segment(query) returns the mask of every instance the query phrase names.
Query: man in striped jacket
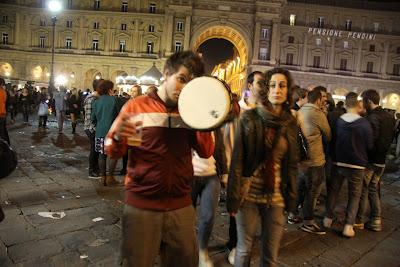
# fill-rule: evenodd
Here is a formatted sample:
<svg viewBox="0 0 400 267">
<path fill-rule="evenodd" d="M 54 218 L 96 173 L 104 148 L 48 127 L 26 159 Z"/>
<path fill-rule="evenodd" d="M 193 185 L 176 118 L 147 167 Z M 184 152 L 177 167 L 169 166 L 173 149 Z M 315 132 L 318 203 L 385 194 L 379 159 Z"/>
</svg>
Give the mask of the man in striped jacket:
<svg viewBox="0 0 400 267">
<path fill-rule="evenodd" d="M 123 235 L 122 254 L 123 266 L 152 267 L 161 247 L 162 266 L 177 266 L 198 267 L 198 251 L 194 226 L 195 222 L 195 213 L 190 196 L 193 173 L 191 148 L 195 150 L 201 158 L 207 158 L 213 155 L 214 145 L 210 132 L 197 132 L 187 127 L 180 117 L 177 107 L 178 97 L 185 84 L 195 77 L 203 75 L 204 67 L 202 60 L 198 55 L 190 51 L 174 53 L 167 61 L 164 70 L 164 80 L 159 91 L 135 98 L 126 103 L 110 130 L 105 141 L 105 152 L 112 157 L 121 157 L 127 149 L 127 138 L 135 134 L 138 124 L 135 125 L 128 121 L 131 116 L 139 114 L 144 118 L 141 123 L 142 131 L 141 145 L 131 147 L 125 184 L 126 189 L 125 198 L 126 203 L 124 209 L 122 220 Z"/>
</svg>

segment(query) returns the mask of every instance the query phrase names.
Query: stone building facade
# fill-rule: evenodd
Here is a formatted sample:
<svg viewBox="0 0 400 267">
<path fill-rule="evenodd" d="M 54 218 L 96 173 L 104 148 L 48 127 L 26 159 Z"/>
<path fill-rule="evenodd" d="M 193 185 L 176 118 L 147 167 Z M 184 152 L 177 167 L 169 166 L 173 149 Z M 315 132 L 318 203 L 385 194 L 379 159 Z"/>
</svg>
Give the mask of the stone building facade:
<svg viewBox="0 0 400 267">
<path fill-rule="evenodd" d="M 87 89 L 96 76 L 114 80 L 119 75 L 140 76 L 154 65 L 161 70 L 167 57 L 175 51 L 189 49 L 197 50 L 202 43 L 213 38 L 223 38 L 231 42 L 237 50 L 236 70 L 237 75 L 232 83 L 236 89 L 242 87 L 247 73 L 254 70 L 265 70 L 279 65 L 291 70 L 297 84 L 307 87 L 323 84 L 335 95 L 342 96 L 349 91 L 360 92 L 367 88 L 377 89 L 388 107 L 397 109 L 400 103 L 400 6 L 395 3 L 381 3 L 377 5 L 368 1 L 264 0 L 220 1 L 198 0 L 61 0 L 64 8 L 57 16 L 55 31 L 55 76 L 64 75 L 67 85 Z M 0 0 L 0 76 L 16 81 L 35 81 L 39 83 L 48 83 L 51 66 L 52 28 L 51 13 L 46 9 L 48 0 Z"/>
</svg>

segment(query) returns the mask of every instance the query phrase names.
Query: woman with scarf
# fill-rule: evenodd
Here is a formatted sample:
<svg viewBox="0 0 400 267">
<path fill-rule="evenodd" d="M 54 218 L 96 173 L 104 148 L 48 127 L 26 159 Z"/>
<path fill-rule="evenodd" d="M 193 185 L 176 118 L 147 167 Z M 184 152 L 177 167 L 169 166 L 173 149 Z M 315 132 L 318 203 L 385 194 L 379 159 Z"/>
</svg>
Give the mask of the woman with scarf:
<svg viewBox="0 0 400 267">
<path fill-rule="evenodd" d="M 295 118 L 291 115 L 292 99 L 292 80 L 289 71 L 281 68 L 275 68 L 266 73 L 266 85 L 260 94 L 262 101 L 256 108 L 246 111 L 241 115 L 235 137 L 227 190 L 227 207 L 230 214 L 236 217 L 238 237 L 235 260 L 235 267 L 250 266 L 251 249 L 258 227 L 261 223 L 261 255 L 260 266 L 276 266 L 279 248 L 285 221 L 284 210 L 295 211 L 297 166 L 299 151 L 297 140 L 298 127 Z"/>
</svg>

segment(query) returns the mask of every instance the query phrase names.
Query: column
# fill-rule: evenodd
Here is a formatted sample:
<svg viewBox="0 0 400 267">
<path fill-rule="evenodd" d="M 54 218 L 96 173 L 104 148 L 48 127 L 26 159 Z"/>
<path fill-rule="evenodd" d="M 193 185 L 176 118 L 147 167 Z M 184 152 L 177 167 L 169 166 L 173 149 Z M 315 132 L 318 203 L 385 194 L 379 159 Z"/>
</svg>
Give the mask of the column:
<svg viewBox="0 0 400 267">
<path fill-rule="evenodd" d="M 165 47 L 166 51 L 166 56 L 169 56 L 171 53 L 172 55 L 172 45 L 173 31 L 174 17 L 172 14 L 168 14 L 167 17 L 167 35 Z M 186 25 L 185 26 L 186 28 Z"/>
<path fill-rule="evenodd" d="M 275 64 L 278 59 L 279 61 L 279 56 L 280 38 L 280 22 L 278 21 L 274 21 L 273 24 L 272 30 L 271 49 L 271 55 L 270 59 L 271 63 Z"/>
<path fill-rule="evenodd" d="M 254 30 L 254 34 L 253 53 L 253 60 L 252 58 L 253 64 L 258 61 L 259 49 L 260 37 L 261 25 L 260 21 L 257 20 L 255 26 Z"/>
<path fill-rule="evenodd" d="M 191 19 L 191 15 L 187 15 L 186 18 L 184 28 L 185 26 L 185 33 L 183 49 L 185 50 L 189 50 L 190 46 L 190 41 Z"/>
<path fill-rule="evenodd" d="M 331 38 L 331 44 L 330 51 L 329 62 L 328 71 L 329 73 L 333 73 L 334 72 L 335 56 L 335 38 Z"/>
<path fill-rule="evenodd" d="M 104 79 L 108 79 L 112 78 L 110 76 L 110 66 L 108 65 L 103 65 L 102 68 L 103 66 L 102 77 Z M 115 82 L 114 80 L 113 82 Z"/>
<path fill-rule="evenodd" d="M 107 27 L 105 31 L 104 44 L 104 51 L 106 52 L 110 52 L 112 48 L 112 43 L 111 45 L 112 40 L 111 35 L 111 19 L 107 19 Z M 104 34 L 104 31 L 103 32 Z"/>
<path fill-rule="evenodd" d="M 80 22 L 79 29 L 77 35 L 77 40 L 78 47 L 77 45 L 78 50 L 80 50 L 84 49 L 85 45 L 84 46 L 85 41 L 84 34 L 84 21 L 82 17 L 79 21 Z"/>
<path fill-rule="evenodd" d="M 358 44 L 357 56 L 356 65 L 356 76 L 361 76 L 361 72 L 362 58 L 362 41 L 360 40 L 359 39 Z"/>
<path fill-rule="evenodd" d="M 14 45 L 18 46 L 19 44 L 20 31 L 21 17 L 19 13 L 17 11 L 16 16 L 14 32 Z"/>
<path fill-rule="evenodd" d="M 383 62 L 381 68 L 381 73 L 384 78 L 386 78 L 387 74 L 387 67 L 389 51 L 389 42 L 386 42 L 385 45 L 384 49 L 384 53 L 382 61 Z"/>
<path fill-rule="evenodd" d="M 137 53 L 138 51 L 140 52 L 141 43 L 139 41 L 139 23 L 140 23 L 139 19 L 135 19 L 134 24 L 135 26 L 132 40 L 133 44 L 132 42 L 133 49 L 133 53 Z"/>
<path fill-rule="evenodd" d="M 303 51 L 302 54 L 302 65 L 301 69 L 303 70 L 307 69 L 308 53 L 308 33 L 304 33 Z"/>
</svg>

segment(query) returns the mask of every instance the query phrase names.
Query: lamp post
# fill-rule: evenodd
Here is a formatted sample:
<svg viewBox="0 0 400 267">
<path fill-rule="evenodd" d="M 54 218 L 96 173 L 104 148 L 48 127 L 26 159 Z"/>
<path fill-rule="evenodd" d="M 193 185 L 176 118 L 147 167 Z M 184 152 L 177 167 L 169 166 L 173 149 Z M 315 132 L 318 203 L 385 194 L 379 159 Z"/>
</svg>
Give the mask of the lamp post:
<svg viewBox="0 0 400 267">
<path fill-rule="evenodd" d="M 48 2 L 48 8 L 53 15 L 51 18 L 52 24 L 52 39 L 51 60 L 51 68 L 49 84 L 49 93 L 52 93 L 55 88 L 54 67 L 55 47 L 55 28 L 57 20 L 56 14 L 57 14 L 62 10 L 62 6 L 61 1 L 57 0 L 52 0 Z"/>
</svg>

